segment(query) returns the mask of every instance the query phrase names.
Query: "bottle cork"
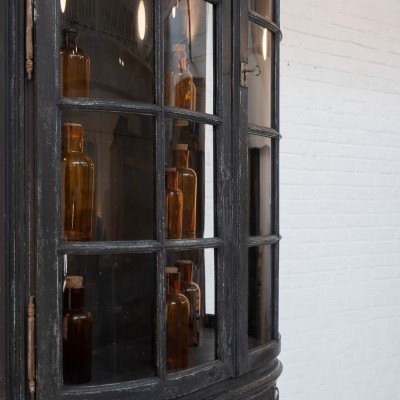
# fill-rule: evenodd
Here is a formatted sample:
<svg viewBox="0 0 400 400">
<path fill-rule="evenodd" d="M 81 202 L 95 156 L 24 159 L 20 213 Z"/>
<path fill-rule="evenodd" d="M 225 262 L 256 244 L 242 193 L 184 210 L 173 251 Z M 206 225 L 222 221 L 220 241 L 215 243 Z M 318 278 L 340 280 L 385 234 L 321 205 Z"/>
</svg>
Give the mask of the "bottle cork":
<svg viewBox="0 0 400 400">
<path fill-rule="evenodd" d="M 66 276 L 65 279 L 65 288 L 72 289 L 79 289 L 83 287 L 83 277 L 81 276 Z"/>
<path fill-rule="evenodd" d="M 173 148 L 173 150 L 181 151 L 184 150 L 182 151 L 187 151 L 188 149 L 188 144 L 175 144 Z"/>
<path fill-rule="evenodd" d="M 193 263 L 193 261 L 189 260 L 177 260 L 175 263 L 175 265 L 192 265 Z"/>
</svg>

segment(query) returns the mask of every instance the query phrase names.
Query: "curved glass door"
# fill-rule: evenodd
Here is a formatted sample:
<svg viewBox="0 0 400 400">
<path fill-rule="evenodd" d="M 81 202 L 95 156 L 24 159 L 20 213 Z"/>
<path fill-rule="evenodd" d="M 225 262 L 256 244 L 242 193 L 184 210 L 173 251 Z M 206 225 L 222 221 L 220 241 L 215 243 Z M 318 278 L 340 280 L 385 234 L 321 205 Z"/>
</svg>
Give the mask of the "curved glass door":
<svg viewBox="0 0 400 400">
<path fill-rule="evenodd" d="M 60 167 L 58 266 L 62 274 L 58 292 L 62 305 L 59 328 L 62 333 L 62 373 L 63 389 L 70 393 L 76 385 L 85 385 L 87 392 L 94 386 L 154 378 L 153 385 L 160 385 L 159 379 L 179 372 L 182 380 L 186 370 L 212 363 L 221 358 L 221 346 L 217 348 L 218 305 L 218 277 L 222 275 L 220 258 L 222 242 L 218 237 L 217 212 L 219 205 L 216 194 L 223 161 L 219 155 L 221 120 L 216 114 L 215 20 L 216 6 L 208 1 L 168 0 L 158 3 L 151 0 L 116 1 L 62 0 L 58 3 L 59 107 L 58 135 Z"/>
<path fill-rule="evenodd" d="M 272 68 L 278 61 L 278 43 L 280 39 L 280 31 L 274 19 L 275 2 L 270 0 L 249 1 L 242 5 L 242 25 L 247 27 L 241 31 L 242 44 L 247 43 L 246 48 L 241 47 L 242 61 L 242 80 L 245 84 L 241 88 L 242 107 L 247 109 L 247 117 L 241 127 L 242 156 L 247 160 L 247 173 L 243 178 L 247 194 L 246 213 L 243 217 L 246 224 L 247 241 L 242 241 L 243 251 L 247 250 L 247 257 L 241 258 L 246 267 L 242 274 L 248 301 L 243 311 L 247 316 L 246 321 L 240 325 L 242 334 L 246 339 L 247 346 L 242 349 L 243 359 L 239 369 L 244 372 L 260 366 L 268 359 L 275 356 L 279 351 L 279 338 L 277 322 L 277 288 L 274 284 L 277 279 L 278 270 L 279 220 L 277 203 L 278 195 L 278 185 L 277 160 L 279 149 L 279 127 L 277 123 L 278 108 L 277 85 L 277 70 Z"/>
</svg>

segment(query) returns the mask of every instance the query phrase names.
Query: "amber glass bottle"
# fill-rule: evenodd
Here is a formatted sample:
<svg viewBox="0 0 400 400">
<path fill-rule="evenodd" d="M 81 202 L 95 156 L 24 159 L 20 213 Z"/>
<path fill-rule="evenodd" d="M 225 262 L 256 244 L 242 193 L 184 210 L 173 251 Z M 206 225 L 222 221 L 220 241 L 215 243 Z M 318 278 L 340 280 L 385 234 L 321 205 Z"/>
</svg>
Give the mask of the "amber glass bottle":
<svg viewBox="0 0 400 400">
<path fill-rule="evenodd" d="M 179 284 L 180 286 L 178 268 L 166 268 L 166 351 L 166 355 L 167 359 L 166 364 L 168 369 L 185 368 L 188 364 L 188 327 L 190 308 L 189 301 L 184 295 L 180 293 Z"/>
<path fill-rule="evenodd" d="M 83 140 L 82 142 L 83 129 L 82 125 L 78 124 L 67 123 L 63 125 L 62 146 L 61 181 L 62 238 L 65 240 L 90 240 L 92 236 L 92 220 L 94 188 L 94 165 L 91 159 L 87 155 L 83 154 Z"/>
<path fill-rule="evenodd" d="M 89 382 L 91 379 L 92 338 L 92 318 L 91 313 L 83 309 L 84 297 L 83 278 L 80 276 L 66 276 L 65 283 L 63 311 L 63 374 L 64 384 L 81 384 Z"/>
<path fill-rule="evenodd" d="M 189 346 L 195 346 L 199 345 L 200 337 L 200 310 L 201 298 L 200 289 L 198 285 L 192 281 L 192 277 L 193 263 L 191 260 L 177 260 L 175 264 L 178 269 L 180 273 L 180 289 L 181 293 L 187 297 L 189 301 L 190 305 L 189 330 Z"/>
<path fill-rule="evenodd" d="M 74 29 L 67 29 L 63 31 L 64 37 L 64 43 L 60 53 L 60 86 L 61 96 L 68 97 L 89 97 L 90 67 L 90 60 L 88 55 L 81 49 L 77 47 L 77 31 Z"/>
<path fill-rule="evenodd" d="M 185 46 L 184 44 L 175 44 L 173 47 L 173 67 L 171 72 L 166 74 L 166 104 L 185 109 L 192 110 L 196 110 L 196 88 L 193 82 L 193 76 L 187 66 Z M 189 126 L 189 120 L 178 119 L 174 119 L 174 126 Z"/>
<path fill-rule="evenodd" d="M 175 144 L 173 151 L 173 165 L 176 169 L 178 174 L 178 188 L 182 191 L 183 197 L 183 206 L 182 229 L 182 238 L 195 238 L 196 222 L 196 206 L 197 184 L 197 176 L 194 170 L 188 167 L 189 163 L 189 152 L 187 144 Z"/>
<path fill-rule="evenodd" d="M 191 110 L 195 110 L 196 103 L 195 102 L 195 96 L 196 92 L 192 74 L 189 70 L 187 66 L 186 57 L 186 53 L 183 49 L 183 51 L 179 52 L 177 70 L 177 72 L 174 77 L 174 105 L 177 107 L 183 108 Z"/>
<path fill-rule="evenodd" d="M 165 168 L 165 189 L 166 227 L 166 237 L 169 239 L 180 239 L 182 236 L 182 224 L 183 202 L 183 198 L 182 191 L 178 189 L 177 182 L 177 173 L 176 168 Z"/>
</svg>

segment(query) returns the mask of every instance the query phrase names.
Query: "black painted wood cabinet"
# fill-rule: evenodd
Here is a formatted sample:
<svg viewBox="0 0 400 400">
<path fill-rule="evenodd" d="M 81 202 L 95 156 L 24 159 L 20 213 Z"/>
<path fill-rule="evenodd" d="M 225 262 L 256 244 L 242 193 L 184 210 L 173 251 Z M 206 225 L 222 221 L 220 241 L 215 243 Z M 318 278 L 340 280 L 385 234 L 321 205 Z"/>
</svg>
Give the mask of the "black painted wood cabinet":
<svg viewBox="0 0 400 400">
<path fill-rule="evenodd" d="M 0 60 L 1 183 L 0 354 L 0 399 L 189 399 L 279 399 L 276 381 L 281 373 L 278 321 L 279 261 L 279 68 L 279 0 L 89 0 L 0 1 L 0 52 L 5 55 Z M 82 276 L 84 284 L 84 307 L 92 316 L 90 379 L 80 384 L 68 382 L 64 373 L 65 343 L 70 334 L 65 323 L 63 297 L 66 276 Z M 90 237 L 84 240 L 67 235 L 65 211 L 69 206 L 74 222 L 81 212 L 81 186 L 68 186 L 61 160 L 65 155 L 62 136 L 66 126 L 83 129 L 83 152 L 94 162 L 93 207 L 85 214 L 91 216 Z M 175 267 L 180 259 L 192 265 L 192 279 L 200 294 L 195 303 L 188 293 L 190 314 L 175 335 L 165 334 L 169 321 L 165 310 L 173 304 L 167 294 L 166 267 Z M 166 205 L 165 168 L 177 168 L 175 150 L 189 148 L 188 168 L 196 175 L 196 192 L 192 198 L 182 178 L 177 179 L 183 198 L 183 235 L 171 236 L 166 226 L 171 222 Z M 176 368 L 171 368 L 171 341 L 181 336 L 181 329 L 191 332 L 192 340 L 184 341 L 185 361 Z M 64 93 L 62 81 L 82 85 L 77 76 L 81 65 L 86 67 L 87 91 Z M 70 67 L 61 62 L 61 51 L 70 45 Z M 33 76 L 25 71 L 32 39 Z M 185 229 L 186 208 L 192 210 L 192 230 Z M 63 198 L 68 189 L 73 200 L 69 205 Z M 29 298 L 36 307 L 28 310 Z"/>
</svg>

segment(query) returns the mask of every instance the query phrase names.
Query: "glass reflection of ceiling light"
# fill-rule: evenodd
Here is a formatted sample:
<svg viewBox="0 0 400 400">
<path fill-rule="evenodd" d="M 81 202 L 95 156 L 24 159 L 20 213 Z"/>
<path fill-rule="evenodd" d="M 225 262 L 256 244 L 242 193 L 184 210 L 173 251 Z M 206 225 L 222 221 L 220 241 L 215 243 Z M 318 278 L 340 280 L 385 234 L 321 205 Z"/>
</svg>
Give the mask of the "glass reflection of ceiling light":
<svg viewBox="0 0 400 400">
<path fill-rule="evenodd" d="M 176 0 L 176 7 L 175 5 L 172 9 L 172 15 L 174 19 L 176 15 L 176 9 L 178 8 L 178 4 L 179 0 Z"/>
<path fill-rule="evenodd" d="M 68 0 L 60 0 L 61 9 L 62 13 L 64 13 L 66 8 L 66 1 Z"/>
<path fill-rule="evenodd" d="M 138 26 L 139 36 L 141 40 L 143 40 L 145 36 L 146 26 L 146 17 L 145 8 L 143 0 L 140 0 L 139 6 L 138 9 Z"/>
<path fill-rule="evenodd" d="M 263 36 L 262 46 L 263 52 L 263 57 L 265 61 L 267 58 L 267 29 L 264 29 Z"/>
</svg>

